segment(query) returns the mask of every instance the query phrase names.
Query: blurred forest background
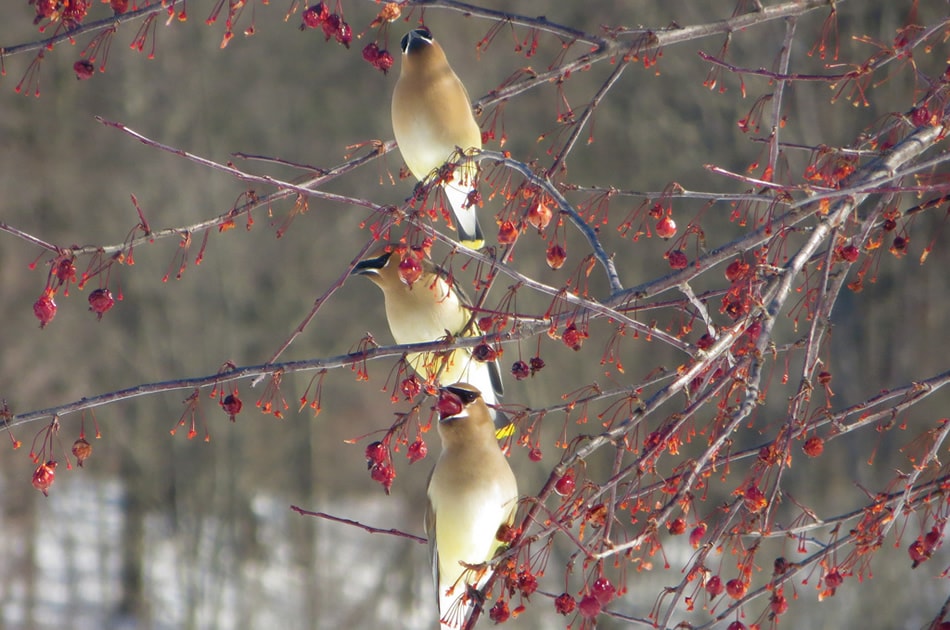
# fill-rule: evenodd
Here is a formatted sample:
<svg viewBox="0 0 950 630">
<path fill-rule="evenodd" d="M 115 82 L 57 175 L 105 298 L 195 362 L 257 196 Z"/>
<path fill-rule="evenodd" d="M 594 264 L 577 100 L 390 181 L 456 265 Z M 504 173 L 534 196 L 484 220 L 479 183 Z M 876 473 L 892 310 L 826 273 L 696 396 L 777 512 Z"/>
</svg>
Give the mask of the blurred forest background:
<svg viewBox="0 0 950 630">
<path fill-rule="evenodd" d="M 344 368 L 327 374 L 320 416 L 294 409 L 312 374 L 287 376 L 282 389 L 292 408 L 281 421 L 252 408 L 260 392 L 238 383 L 246 407 L 233 426 L 210 398 L 202 408 L 212 441 L 168 435 L 180 416 L 187 391 L 144 397 L 95 410 L 102 433 L 84 469 L 60 469 L 49 499 L 32 489 L 27 449 L 40 423 L 16 431 L 25 448 L 0 452 L 0 626 L 8 628 L 421 628 L 435 624 L 427 551 L 421 544 L 297 515 L 291 505 L 422 535 L 423 490 L 439 441 L 431 434 L 429 460 L 410 466 L 400 458 L 393 494 L 387 497 L 366 472 L 363 445 L 343 442 L 389 426 L 395 410 L 383 388 L 393 360 L 371 362 L 368 383 Z M 224 163 L 237 151 L 328 168 L 344 161 L 357 143 L 392 139 L 388 103 L 398 68 L 398 40 L 411 25 L 393 23 L 389 43 L 397 64 L 386 77 L 361 59 L 359 39 L 348 51 L 314 31 L 299 31 L 299 12 L 284 22 L 289 0 L 254 5 L 256 33 L 220 49 L 222 26 L 203 23 L 214 2 L 188 2 L 189 21 L 157 27 L 155 59 L 128 49 L 136 25 L 119 29 L 104 73 L 78 82 L 72 68 L 84 41 L 48 52 L 41 68 L 39 99 L 13 92 L 34 54 L 6 57 L 0 88 L 0 220 L 58 245 L 119 244 L 139 220 L 129 198 L 134 193 L 153 228 L 187 225 L 225 212 L 247 187 L 234 179 L 141 144 L 93 117 L 117 121 L 166 144 Z M 313 201 L 279 240 L 269 223 L 280 224 L 291 204 L 274 204 L 272 219 L 258 212 L 254 228 L 212 234 L 203 263 L 163 283 L 178 248 L 170 238 L 135 250 L 135 266 L 115 269 L 124 299 L 100 321 L 87 308 L 88 289 L 58 298 L 59 314 L 41 331 L 31 309 L 45 282 L 47 267 L 27 268 L 41 251 L 7 234 L 0 235 L 0 394 L 16 414 L 142 383 L 214 373 L 228 359 L 241 366 L 265 362 L 369 237 L 366 210 Z M 763 151 L 737 128 L 767 81 L 748 76 L 744 99 L 734 78 L 724 77 L 725 94 L 702 87 L 709 69 L 696 50 L 716 54 L 719 36 L 664 50 L 656 68 L 633 65 L 596 112 L 593 144 L 578 147 L 567 161 L 569 182 L 656 192 L 675 180 L 688 189 L 739 193 L 743 186 L 708 173 L 706 163 L 742 173 Z M 946 369 L 950 254 L 945 231 L 926 264 L 918 264 L 922 238 L 906 258 L 882 257 L 874 284 L 840 299 L 830 344 L 836 408 Z M 781 627 L 918 628 L 934 615 L 947 595 L 946 555 L 909 573 L 905 549 L 890 542 L 873 563 L 874 579 L 842 589 L 835 598 L 813 606 L 792 606 Z M 785 478 L 816 510 L 844 511 L 906 464 L 893 435 L 871 433 L 835 443 L 823 456 Z M 786 139 L 807 144 L 845 145 L 890 112 L 908 109 L 914 87 L 905 74 L 869 92 L 869 108 L 837 101 L 825 83 L 795 83 L 786 100 Z M 683 360 L 666 347 L 628 336 L 619 348 L 626 373 L 605 376 L 596 348 L 581 359 L 557 341 L 540 340 L 548 369 L 523 382 L 507 379 L 506 403 L 543 407 L 583 384 L 637 381 L 661 364 L 672 370 Z M 535 58 L 516 53 L 506 29 L 479 56 L 475 46 L 493 24 L 444 9 L 428 9 L 424 16 L 475 100 L 527 65 L 544 69 L 560 51 L 560 41 L 542 35 Z M 735 2 L 530 1 L 478 3 L 599 33 L 602 25 L 656 28 L 729 18 Z M 283 358 L 296 359 L 345 353 L 370 330 L 381 343 L 391 343 L 378 291 L 358 277 L 346 283 Z M 551 162 L 539 137 L 552 129 L 558 99 L 555 85 L 521 94 L 505 106 L 506 148 L 517 160 Z M 910 1 L 840 2 L 841 58 L 865 59 L 871 53 L 852 33 L 887 42 L 905 22 Z M 412 182 L 397 179 L 401 161 L 395 151 L 331 183 L 326 189 L 397 205 L 412 193 Z M 666 244 L 655 238 L 630 242 L 609 228 L 602 236 L 629 285 L 667 274 Z M 780 21 L 734 34 L 729 61 L 748 68 L 771 65 L 785 30 Z M 514 264 L 526 274 L 558 287 L 587 250 L 569 229 L 568 265 L 558 273 L 545 267 L 543 239 L 524 239 Z M 646 616 L 658 585 L 677 581 L 684 559 L 671 557 L 672 575 L 657 560 L 654 571 L 629 576 L 631 613 Z M 22 0 L 0 8 L 0 47 L 36 40 L 34 8 Z M 545 432 L 545 460 L 536 464 L 515 448 L 511 461 L 524 494 L 536 493 L 558 454 L 553 429 Z M 603 62 L 571 77 L 563 86 L 569 103 L 586 104 L 614 67 Z M 706 241 L 714 246 L 739 234 L 726 203 L 706 209 Z M 542 598 L 509 628 L 563 627 L 566 621 Z M 359 34 L 380 8 L 374 2 L 343 2 L 347 20 Z M 557 545 L 541 590 L 560 593 L 568 545 Z M 950 407 L 947 393 L 909 411 L 904 422 L 931 422 Z M 792 58 L 795 71 L 821 71 L 823 62 L 807 56 L 811 35 L 797 39 Z M 818 35 L 828 10 L 802 16 L 798 32 Z M 705 205 L 696 200 L 675 202 L 675 216 L 682 225 Z M 923 0 L 920 23 L 946 14 L 945 1 Z M 78 417 L 66 416 L 59 440 L 67 450 L 78 432 Z M 292 178 L 298 171 L 237 160 L 238 166 Z M 774 394 L 761 414 L 785 414 L 787 397 Z M 917 62 L 939 69 L 948 52 L 937 50 Z M 519 294 L 521 311 L 550 301 Z M 599 269 L 592 276 L 591 296 L 604 289 Z M 815 588 L 799 585 L 799 597 L 812 602 Z M 517 346 L 506 346 L 505 367 L 517 358 Z M 523 343 L 524 357 L 534 356 L 538 341 Z M 482 214 L 492 241 L 490 200 Z M 939 214 L 920 218 L 938 229 Z M 622 626 L 602 618 L 601 628 Z"/>
</svg>

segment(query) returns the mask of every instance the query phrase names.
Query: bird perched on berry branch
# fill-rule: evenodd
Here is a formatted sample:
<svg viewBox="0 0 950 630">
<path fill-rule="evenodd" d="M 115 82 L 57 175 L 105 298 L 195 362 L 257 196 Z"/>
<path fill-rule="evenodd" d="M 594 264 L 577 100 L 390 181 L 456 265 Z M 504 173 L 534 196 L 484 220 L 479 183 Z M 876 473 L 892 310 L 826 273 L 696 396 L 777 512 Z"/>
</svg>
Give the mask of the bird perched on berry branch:
<svg viewBox="0 0 950 630">
<path fill-rule="evenodd" d="M 442 451 L 431 474 L 427 490 L 428 503 L 425 522 L 434 579 L 437 589 L 441 628 L 460 628 L 472 613 L 476 596 L 470 589 L 479 590 L 493 573 L 487 566 L 503 543 L 499 538 L 500 533 L 511 527 L 517 507 L 518 492 L 516 479 L 496 439 L 491 417 L 478 389 L 466 383 L 457 383 L 441 389 L 437 407 L 439 414 L 438 430 L 442 443 Z"/>
<path fill-rule="evenodd" d="M 435 341 L 448 336 L 475 336 L 483 334 L 473 317 L 470 300 L 444 270 L 432 264 L 422 253 L 397 243 L 391 243 L 383 246 L 358 263 L 353 270 L 353 274 L 366 276 L 382 290 L 388 323 L 394 339 L 398 344 L 409 344 Z M 487 404 L 496 406 L 503 394 L 503 386 L 497 360 L 479 361 L 473 357 L 471 348 L 460 348 L 444 352 L 409 353 L 407 360 L 416 372 L 426 380 L 434 379 L 442 386 L 461 381 L 468 382 L 478 388 Z M 495 409 L 490 409 L 490 415 L 501 426 L 508 426 L 508 419 Z"/>
<path fill-rule="evenodd" d="M 460 241 L 465 246 L 479 250 L 484 244 L 484 238 L 476 213 L 476 204 L 470 195 L 476 188 L 478 171 L 477 164 L 471 161 L 457 166 L 448 173 L 442 167 L 458 158 L 458 151 L 467 154 L 482 147 L 480 130 L 474 118 L 468 93 L 450 65 L 442 48 L 425 27 L 409 31 L 401 40 L 402 60 L 400 74 L 394 89 L 391 113 L 394 134 L 403 158 L 412 174 L 421 182 L 437 178 L 449 202 Z"/>
</svg>

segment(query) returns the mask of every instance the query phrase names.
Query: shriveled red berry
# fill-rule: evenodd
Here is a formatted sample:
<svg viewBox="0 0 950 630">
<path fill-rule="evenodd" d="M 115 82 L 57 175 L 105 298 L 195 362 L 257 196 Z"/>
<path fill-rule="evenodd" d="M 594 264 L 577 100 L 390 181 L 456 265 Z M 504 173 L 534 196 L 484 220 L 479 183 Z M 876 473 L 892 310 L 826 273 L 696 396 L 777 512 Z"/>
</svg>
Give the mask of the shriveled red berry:
<svg viewBox="0 0 950 630">
<path fill-rule="evenodd" d="M 39 465 L 34 471 L 32 478 L 32 485 L 46 496 L 48 496 L 48 491 L 55 480 L 55 469 L 58 463 L 54 460 L 50 460 L 45 463 Z"/>
<path fill-rule="evenodd" d="M 34 20 L 34 24 L 39 23 L 40 20 L 47 18 L 51 18 L 55 13 L 57 6 L 55 0 L 36 0 L 36 19 Z"/>
<path fill-rule="evenodd" d="M 531 374 L 533 375 L 545 367 L 545 363 L 540 356 L 535 356 L 530 359 L 529 364 L 530 362 Z"/>
<path fill-rule="evenodd" d="M 368 445 L 365 450 L 365 456 L 370 465 L 380 464 L 384 462 L 388 459 L 388 448 L 379 440 Z"/>
<path fill-rule="evenodd" d="M 348 49 L 352 40 L 353 35 L 351 26 L 346 22 L 341 20 L 340 24 L 334 35 L 336 40 Z"/>
<path fill-rule="evenodd" d="M 440 390 L 440 393 L 436 407 L 439 412 L 441 419 L 453 417 L 461 413 L 464 407 L 460 398 L 448 390 Z"/>
<path fill-rule="evenodd" d="M 833 590 L 840 586 L 843 582 L 843 577 L 837 568 L 832 568 L 824 577 L 825 584 L 829 589 Z"/>
<path fill-rule="evenodd" d="M 721 579 L 718 575 L 712 575 L 706 582 L 705 589 L 710 597 L 713 598 L 718 597 L 724 590 L 724 586 Z"/>
<path fill-rule="evenodd" d="M 931 116 L 929 111 L 926 105 L 923 105 L 912 110 L 910 118 L 913 124 L 918 127 L 923 126 L 929 123 Z"/>
<path fill-rule="evenodd" d="M 679 270 L 680 269 L 685 269 L 689 264 L 686 254 L 681 250 L 674 250 L 665 255 L 671 268 Z"/>
<path fill-rule="evenodd" d="M 110 0 L 110 5 L 115 14 L 124 14 L 128 9 L 129 0 Z"/>
<path fill-rule="evenodd" d="M 413 376 L 403 379 L 400 384 L 400 389 L 406 399 L 407 400 L 411 400 L 418 396 L 422 389 L 422 384 L 414 374 Z"/>
<path fill-rule="evenodd" d="M 59 261 L 54 270 L 60 285 L 70 282 L 76 282 L 76 272 L 75 259 L 72 257 L 69 258 L 65 258 Z"/>
<path fill-rule="evenodd" d="M 383 486 L 386 494 L 389 494 L 396 475 L 395 471 L 391 466 L 381 463 L 373 466 L 371 470 L 371 478 Z"/>
<path fill-rule="evenodd" d="M 337 32 L 339 31 L 343 22 L 342 17 L 336 13 L 332 13 L 322 20 L 320 24 L 323 30 L 325 36 L 325 40 L 328 41 L 332 38 L 336 37 Z"/>
<path fill-rule="evenodd" d="M 531 207 L 526 215 L 526 219 L 528 223 L 540 231 L 545 229 L 550 222 L 553 216 L 551 208 L 542 201 L 540 201 Z"/>
<path fill-rule="evenodd" d="M 566 261 L 566 250 L 559 244 L 553 243 L 547 248 L 546 255 L 546 262 L 551 269 L 556 270 L 562 267 Z"/>
<path fill-rule="evenodd" d="M 72 66 L 78 80 L 84 80 L 92 77 L 95 69 L 93 64 L 87 60 L 77 60 Z"/>
<path fill-rule="evenodd" d="M 383 50 L 379 52 L 378 56 L 373 65 L 385 74 L 387 74 L 394 64 L 394 56 L 387 50 Z"/>
<path fill-rule="evenodd" d="M 535 447 L 529 451 L 529 459 L 533 462 L 538 462 L 542 460 L 543 456 L 542 449 Z"/>
<path fill-rule="evenodd" d="M 707 526 L 706 523 L 699 523 L 691 532 L 689 538 L 690 545 L 695 549 L 698 549 L 707 530 Z"/>
<path fill-rule="evenodd" d="M 483 342 L 483 343 L 477 345 L 473 350 L 472 356 L 475 360 L 483 362 L 489 362 L 494 361 L 499 357 L 499 352 L 488 343 Z"/>
<path fill-rule="evenodd" d="M 317 4 L 309 7 L 302 13 L 303 24 L 308 28 L 320 28 L 329 16 L 329 9 L 324 2 L 320 2 Z"/>
<path fill-rule="evenodd" d="M 789 564 L 786 558 L 779 556 L 773 562 L 773 574 L 777 576 L 783 575 L 787 572 L 789 568 Z"/>
<path fill-rule="evenodd" d="M 414 463 L 426 457 L 428 450 L 425 441 L 420 437 L 415 440 L 407 449 L 407 457 L 410 461 L 410 463 Z"/>
<path fill-rule="evenodd" d="M 741 621 L 735 620 L 727 626 L 727 630 L 747 630 L 747 626 L 743 623 Z"/>
<path fill-rule="evenodd" d="M 229 394 L 220 400 L 220 405 L 233 423 L 234 423 L 236 415 L 240 413 L 243 407 L 243 402 L 239 397 L 236 392 Z"/>
<path fill-rule="evenodd" d="M 562 332 L 562 342 L 568 347 L 575 351 L 579 351 L 588 336 L 587 332 L 577 328 L 576 324 L 572 323 Z"/>
<path fill-rule="evenodd" d="M 371 42 L 365 46 L 362 51 L 362 55 L 364 59 L 371 64 L 375 64 L 379 56 L 380 50 L 378 44 L 375 42 Z"/>
<path fill-rule="evenodd" d="M 559 478 L 555 484 L 555 492 L 561 496 L 568 496 L 573 494 L 576 484 L 575 478 L 573 470 L 568 470 L 564 475 Z"/>
<path fill-rule="evenodd" d="M 680 535 L 686 532 L 686 522 L 681 516 L 672 520 L 667 523 L 667 529 L 671 535 Z"/>
<path fill-rule="evenodd" d="M 581 616 L 588 619 L 592 619 L 596 617 L 600 614 L 602 607 L 598 599 L 593 595 L 588 594 L 582 598 L 579 605 L 579 612 Z"/>
<path fill-rule="evenodd" d="M 76 457 L 77 463 L 81 468 L 84 464 L 84 461 L 92 454 L 92 446 L 88 441 L 80 437 L 73 444 L 71 450 L 72 454 Z"/>
<path fill-rule="evenodd" d="M 665 216 L 656 222 L 656 231 L 658 236 L 664 239 L 672 238 L 676 233 L 677 226 L 671 217 Z"/>
<path fill-rule="evenodd" d="M 421 263 L 415 256 L 407 255 L 400 262 L 398 268 L 398 272 L 403 283 L 411 287 L 421 277 L 423 270 Z"/>
<path fill-rule="evenodd" d="M 725 271 L 725 276 L 730 282 L 734 282 L 745 277 L 750 269 L 750 265 L 741 259 L 735 259 L 727 267 Z"/>
<path fill-rule="evenodd" d="M 860 251 L 853 243 L 837 248 L 836 253 L 841 260 L 851 263 L 855 262 L 860 257 Z"/>
<path fill-rule="evenodd" d="M 522 596 L 528 597 L 536 591 L 538 587 L 537 577 L 528 570 L 521 570 L 517 576 L 517 582 L 518 588 L 521 592 Z"/>
<path fill-rule="evenodd" d="M 743 496 L 746 509 L 753 513 L 758 512 L 768 506 L 768 500 L 764 493 L 755 485 L 751 485 L 745 489 L 744 496 Z"/>
<path fill-rule="evenodd" d="M 927 560 L 931 557 L 929 553 L 927 553 L 923 540 L 919 538 L 908 547 L 908 552 L 913 562 L 912 567 L 915 568 Z"/>
<path fill-rule="evenodd" d="M 518 229 L 512 221 L 506 220 L 501 223 L 499 227 L 498 238 L 499 244 L 506 245 L 514 243 L 518 237 Z"/>
<path fill-rule="evenodd" d="M 596 579 L 591 588 L 591 592 L 597 599 L 601 606 L 606 606 L 609 602 L 613 600 L 616 594 L 616 590 L 610 581 L 610 580 L 604 577 Z"/>
<path fill-rule="evenodd" d="M 40 322 L 40 327 L 45 328 L 55 317 L 57 310 L 57 306 L 54 300 L 52 291 L 46 290 L 35 302 L 33 306 L 34 315 Z"/>
<path fill-rule="evenodd" d="M 90 293 L 88 300 L 90 306 L 90 310 L 96 313 L 99 320 L 101 320 L 103 314 L 109 311 L 114 306 L 115 302 L 110 290 L 103 288 L 99 288 Z"/>
<path fill-rule="evenodd" d="M 943 531 L 935 526 L 924 536 L 924 544 L 929 553 L 933 553 L 942 545 L 943 537 Z"/>
<path fill-rule="evenodd" d="M 61 4 L 61 16 L 64 23 L 72 27 L 77 26 L 85 18 L 92 0 L 70 0 Z"/>
<path fill-rule="evenodd" d="M 555 608 L 557 613 L 566 616 L 573 613 L 577 605 L 575 600 L 569 593 L 565 592 L 555 598 Z"/>
<path fill-rule="evenodd" d="M 743 597 L 747 590 L 747 585 L 741 578 L 733 578 L 726 583 L 726 591 L 729 596 L 737 600 Z"/>
<path fill-rule="evenodd" d="M 523 380 L 527 378 L 531 375 L 531 371 L 529 365 L 521 359 L 512 364 L 511 371 L 516 380 Z"/>
<path fill-rule="evenodd" d="M 778 615 L 784 614 L 788 609 L 788 604 L 787 600 L 780 590 L 772 595 L 770 602 L 770 608 L 773 614 Z"/>
<path fill-rule="evenodd" d="M 806 440 L 803 446 L 803 451 L 810 457 L 818 457 L 823 453 L 824 443 L 821 437 L 813 436 Z"/>
<path fill-rule="evenodd" d="M 903 236 L 896 236 L 893 241 L 891 246 L 889 249 L 890 253 L 898 257 L 902 256 L 906 253 L 909 243 L 909 239 Z"/>
<path fill-rule="evenodd" d="M 497 624 L 503 623 L 509 619 L 510 613 L 506 600 L 498 600 L 491 608 L 489 611 L 489 618 Z"/>
</svg>

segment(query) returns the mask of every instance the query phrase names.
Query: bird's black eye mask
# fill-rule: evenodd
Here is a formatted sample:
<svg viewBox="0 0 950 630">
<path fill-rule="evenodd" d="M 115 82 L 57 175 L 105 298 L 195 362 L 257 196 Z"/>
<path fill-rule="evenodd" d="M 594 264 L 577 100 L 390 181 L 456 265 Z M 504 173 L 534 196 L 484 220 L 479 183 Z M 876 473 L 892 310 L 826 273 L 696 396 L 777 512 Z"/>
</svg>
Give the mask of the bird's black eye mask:
<svg viewBox="0 0 950 630">
<path fill-rule="evenodd" d="M 371 274 L 384 268 L 388 263 L 392 255 L 392 252 L 386 252 L 379 256 L 364 260 L 355 265 L 352 271 L 352 274 Z"/>
<path fill-rule="evenodd" d="M 408 53 L 413 50 L 417 50 L 432 43 L 433 39 L 431 32 L 425 28 L 419 28 L 411 31 L 404 36 L 401 41 L 401 49 L 403 53 Z"/>
<path fill-rule="evenodd" d="M 451 387 L 444 388 L 458 397 L 464 405 L 468 405 L 475 401 L 480 396 L 479 392 L 474 391 L 467 389 Z"/>
</svg>

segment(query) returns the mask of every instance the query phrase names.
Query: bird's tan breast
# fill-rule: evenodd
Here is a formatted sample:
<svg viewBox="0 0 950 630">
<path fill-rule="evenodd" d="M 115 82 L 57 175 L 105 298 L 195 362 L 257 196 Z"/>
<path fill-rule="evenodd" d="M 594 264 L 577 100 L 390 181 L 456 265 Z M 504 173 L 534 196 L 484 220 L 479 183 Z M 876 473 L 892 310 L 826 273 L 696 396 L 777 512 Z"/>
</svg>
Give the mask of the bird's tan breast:
<svg viewBox="0 0 950 630">
<path fill-rule="evenodd" d="M 416 76 L 401 77 L 396 85 L 393 97 L 392 118 L 394 133 L 404 159 L 416 178 L 422 180 L 448 160 L 457 147 L 464 149 L 481 148 L 481 135 L 472 113 L 469 97 L 464 87 L 455 74 L 450 70 L 446 72 Z"/>
<path fill-rule="evenodd" d="M 436 515 L 435 534 L 438 544 L 441 576 L 444 583 L 451 583 L 462 571 L 459 561 L 475 564 L 489 561 L 499 544 L 495 537 L 498 527 L 511 519 L 517 504 L 517 483 L 501 451 L 492 443 L 489 448 L 449 450 L 443 452 L 432 476 L 428 494 L 432 510 Z"/>
<path fill-rule="evenodd" d="M 394 339 L 398 344 L 416 343 L 436 340 L 445 336 L 447 331 L 455 335 L 462 330 L 470 317 L 469 311 L 463 307 L 457 297 L 441 279 L 433 286 L 430 277 L 425 277 L 411 286 L 400 285 L 385 291 L 385 305 L 387 316 Z"/>
</svg>

